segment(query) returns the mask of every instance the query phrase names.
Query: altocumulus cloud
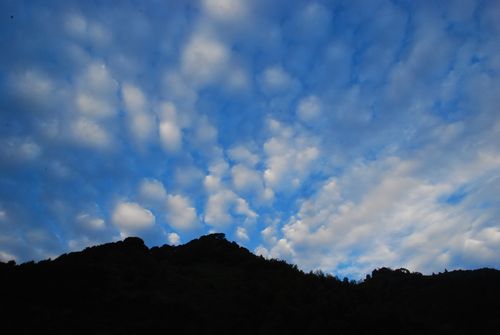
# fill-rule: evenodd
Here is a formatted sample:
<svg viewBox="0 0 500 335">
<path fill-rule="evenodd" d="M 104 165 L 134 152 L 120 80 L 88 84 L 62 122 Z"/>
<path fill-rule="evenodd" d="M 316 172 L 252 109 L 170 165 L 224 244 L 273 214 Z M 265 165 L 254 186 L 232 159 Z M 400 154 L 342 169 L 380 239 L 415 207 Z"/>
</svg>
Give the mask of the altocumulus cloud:
<svg viewBox="0 0 500 335">
<path fill-rule="evenodd" d="M 136 203 L 126 202 L 121 202 L 117 204 L 117 205 L 112 215 L 112 221 L 120 230 L 123 235 L 126 235 L 130 233 L 136 233 L 141 230 L 149 228 L 154 224 L 155 218 L 151 211 L 147 210 Z"/>
<path fill-rule="evenodd" d="M 22 261 L 52 257 L 63 252 L 132 235 L 142 236 L 149 245 L 182 243 L 203 233 L 220 231 L 263 256 L 287 259 L 306 270 L 317 269 L 358 278 L 375 267 L 391 266 L 426 272 L 485 266 L 499 267 L 500 239 L 500 112 L 499 1 L 493 1 L 302 1 L 194 0 L 182 1 L 111 4 L 75 1 L 34 3 L 1 2 L 0 82 L 0 259 Z"/>
</svg>

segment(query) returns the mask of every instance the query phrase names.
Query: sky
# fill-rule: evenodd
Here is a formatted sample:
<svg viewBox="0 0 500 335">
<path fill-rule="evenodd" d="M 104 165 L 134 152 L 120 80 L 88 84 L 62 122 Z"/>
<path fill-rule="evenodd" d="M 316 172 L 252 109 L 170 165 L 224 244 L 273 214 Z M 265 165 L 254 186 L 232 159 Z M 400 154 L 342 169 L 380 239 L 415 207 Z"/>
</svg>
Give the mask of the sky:
<svg viewBox="0 0 500 335">
<path fill-rule="evenodd" d="M 2 0 L 0 8 L 0 260 L 40 260 L 93 245 L 139 235 L 148 245 L 181 244 L 206 233 L 220 232 L 259 255 L 287 260 L 305 271 L 320 269 L 335 275 L 361 278 L 375 268 L 385 266 L 429 273 L 461 268 L 500 267 L 500 12 L 499 0 L 418 1 L 402 0 L 294 1 L 284 0 L 116 1 L 44 1 Z"/>
</svg>

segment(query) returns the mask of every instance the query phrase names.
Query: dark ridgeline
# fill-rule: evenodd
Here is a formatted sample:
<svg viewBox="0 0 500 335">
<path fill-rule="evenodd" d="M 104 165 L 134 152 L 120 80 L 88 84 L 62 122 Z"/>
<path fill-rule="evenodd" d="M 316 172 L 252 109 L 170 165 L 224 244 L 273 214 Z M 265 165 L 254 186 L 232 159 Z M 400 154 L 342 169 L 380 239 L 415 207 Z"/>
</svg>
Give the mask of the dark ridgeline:
<svg viewBox="0 0 500 335">
<path fill-rule="evenodd" d="M 224 234 L 211 234 L 176 247 L 166 245 L 148 249 L 140 238 L 128 238 L 123 241 L 89 248 L 83 251 L 63 255 L 52 261 L 31 262 L 19 265 L 0 263 L 0 334 L 182 334 L 187 333 L 210 334 L 457 334 L 494 334 L 500 320 L 500 271 L 489 269 L 470 271 L 453 271 L 431 276 L 384 268 L 376 270 L 360 284 L 318 273 L 304 273 L 283 261 L 266 260 L 225 239 Z"/>
</svg>

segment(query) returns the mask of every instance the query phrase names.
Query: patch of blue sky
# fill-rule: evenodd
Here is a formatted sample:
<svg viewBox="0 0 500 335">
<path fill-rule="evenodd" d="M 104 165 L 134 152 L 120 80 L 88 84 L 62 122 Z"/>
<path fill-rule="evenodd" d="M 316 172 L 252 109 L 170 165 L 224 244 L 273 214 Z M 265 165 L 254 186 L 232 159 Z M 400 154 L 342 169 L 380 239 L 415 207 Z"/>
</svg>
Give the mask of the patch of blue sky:
<svg viewBox="0 0 500 335">
<path fill-rule="evenodd" d="M 446 196 L 441 200 L 445 203 L 451 205 L 456 205 L 460 203 L 465 199 L 467 195 L 467 191 L 463 188 L 460 188 L 456 190 L 451 194 Z"/>
</svg>

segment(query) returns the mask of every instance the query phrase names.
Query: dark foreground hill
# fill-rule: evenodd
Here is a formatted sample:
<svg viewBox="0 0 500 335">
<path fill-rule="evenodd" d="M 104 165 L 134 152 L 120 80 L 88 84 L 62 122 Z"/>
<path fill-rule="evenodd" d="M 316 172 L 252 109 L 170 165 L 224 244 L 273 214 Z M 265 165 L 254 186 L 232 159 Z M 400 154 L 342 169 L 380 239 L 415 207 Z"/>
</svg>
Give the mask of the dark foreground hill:
<svg viewBox="0 0 500 335">
<path fill-rule="evenodd" d="M 167 245 L 148 249 L 139 238 L 128 238 L 123 241 L 89 248 L 79 252 L 63 255 L 54 260 L 19 265 L 0 263 L 0 334 L 178 334 L 190 333 L 207 334 L 474 334 L 491 334 L 497 332 L 500 319 L 500 271 L 489 269 L 447 272 L 431 276 L 425 276 L 403 270 L 377 269 L 364 282 L 355 283 L 320 274 L 305 273 L 282 261 L 266 260 L 225 239 L 223 234 L 211 234 L 177 247 Z"/>
</svg>

